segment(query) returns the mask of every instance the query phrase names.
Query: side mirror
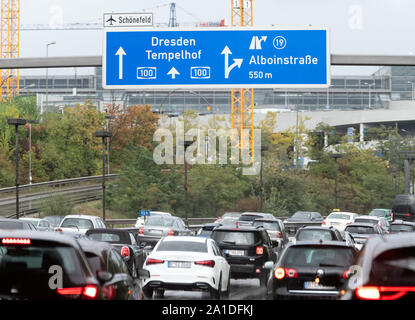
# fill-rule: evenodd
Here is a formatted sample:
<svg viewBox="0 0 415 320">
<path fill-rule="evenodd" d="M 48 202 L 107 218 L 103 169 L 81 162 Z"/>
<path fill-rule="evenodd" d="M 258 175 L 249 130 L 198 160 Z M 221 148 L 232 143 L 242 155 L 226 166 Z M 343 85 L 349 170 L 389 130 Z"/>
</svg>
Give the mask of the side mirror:
<svg viewBox="0 0 415 320">
<path fill-rule="evenodd" d="M 149 279 L 150 277 L 150 272 L 147 270 L 142 269 L 138 270 L 138 279 L 142 280 Z"/>
<path fill-rule="evenodd" d="M 273 270 L 274 268 L 274 262 L 270 261 L 266 261 L 268 262 L 265 262 L 264 267 L 266 270 Z"/>
<path fill-rule="evenodd" d="M 109 281 L 113 278 L 113 274 L 110 273 L 105 271 L 98 271 L 97 274 L 97 278 L 99 282 L 103 284 Z"/>
</svg>

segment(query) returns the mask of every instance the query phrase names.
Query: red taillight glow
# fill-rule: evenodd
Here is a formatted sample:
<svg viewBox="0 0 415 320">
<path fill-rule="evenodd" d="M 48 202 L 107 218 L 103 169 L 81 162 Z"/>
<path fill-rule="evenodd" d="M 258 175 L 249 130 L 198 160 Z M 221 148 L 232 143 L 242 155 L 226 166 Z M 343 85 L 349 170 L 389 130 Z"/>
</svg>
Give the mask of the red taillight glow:
<svg viewBox="0 0 415 320">
<path fill-rule="evenodd" d="M 205 266 L 213 268 L 215 265 L 215 261 L 213 260 L 208 260 L 206 261 L 199 261 L 193 262 L 197 265 Z"/>
<path fill-rule="evenodd" d="M 356 290 L 356 295 L 359 299 L 366 300 L 395 300 L 400 298 L 404 296 L 408 292 L 415 292 L 415 287 L 384 287 L 368 286 L 366 287 L 358 287 Z M 385 293 L 395 293 L 393 294 L 383 294 Z"/>
<path fill-rule="evenodd" d="M 350 275 L 351 270 L 350 272 L 350 270 L 346 270 L 343 274 L 343 279 L 348 279 Z"/>
<path fill-rule="evenodd" d="M 1 242 L 2 242 L 3 245 L 29 245 L 31 244 L 31 240 L 27 238 L 3 238 Z"/>
<path fill-rule="evenodd" d="M 124 257 L 129 257 L 130 255 L 130 251 L 128 247 L 124 246 L 125 247 L 122 247 L 121 251 L 121 255 Z"/>
<path fill-rule="evenodd" d="M 256 247 L 256 254 L 259 255 L 263 255 L 264 253 L 264 248 L 260 246 L 261 247 Z"/>
<path fill-rule="evenodd" d="M 174 234 L 174 233 L 173 229 L 170 229 L 168 235 L 169 236 L 173 236 Z"/>
<path fill-rule="evenodd" d="M 282 238 L 282 233 L 279 231 L 277 231 L 277 238 Z"/>
<path fill-rule="evenodd" d="M 139 234 L 143 234 L 144 233 L 144 229 L 145 228 L 141 227 L 139 229 Z"/>
<path fill-rule="evenodd" d="M 326 221 L 324 220 L 323 219 L 322 225 L 326 225 Z"/>
<path fill-rule="evenodd" d="M 82 294 L 84 296 L 91 299 L 95 299 L 97 296 L 98 292 L 98 288 L 94 285 L 88 285 L 84 287 L 67 288 L 63 288 L 57 289 L 57 293 L 61 295 L 78 295 L 78 296 Z"/>
<path fill-rule="evenodd" d="M 274 274 L 275 278 L 276 278 L 279 280 L 283 279 L 284 277 L 291 278 L 297 278 L 298 276 L 298 274 L 296 270 L 292 268 L 279 268 L 275 270 Z"/>
<path fill-rule="evenodd" d="M 164 262 L 164 260 L 163 260 L 148 258 L 146 262 L 146 265 L 159 264 L 163 264 Z"/>
<path fill-rule="evenodd" d="M 116 290 L 114 286 L 112 285 L 108 285 L 110 286 L 103 287 L 103 291 L 106 296 L 108 300 L 112 300 L 115 296 L 116 294 Z"/>
<path fill-rule="evenodd" d="M 55 231 L 57 232 L 61 232 L 64 231 L 60 228 L 56 228 Z"/>
</svg>

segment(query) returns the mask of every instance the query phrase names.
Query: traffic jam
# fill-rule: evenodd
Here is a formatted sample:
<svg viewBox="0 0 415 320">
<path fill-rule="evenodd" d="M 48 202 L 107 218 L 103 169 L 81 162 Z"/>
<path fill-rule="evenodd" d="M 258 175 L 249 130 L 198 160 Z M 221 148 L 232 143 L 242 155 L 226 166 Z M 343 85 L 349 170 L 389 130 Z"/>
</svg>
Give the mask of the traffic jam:
<svg viewBox="0 0 415 320">
<path fill-rule="evenodd" d="M 87 215 L 52 216 L 41 218 L 0 219 L 0 300 L 122 300 L 179 299 L 187 292 L 201 292 L 192 299 L 229 300 L 238 299 L 231 293 L 244 282 L 249 282 L 250 290 L 256 292 L 258 300 L 324 299 L 337 300 L 385 300 L 410 299 L 415 296 L 415 266 L 414 261 L 415 225 L 410 214 L 388 209 L 375 209 L 366 215 L 336 210 L 324 218 L 317 212 L 298 211 L 289 218 L 282 220 L 269 213 L 247 212 L 227 212 L 213 223 L 197 226 L 188 226 L 183 219 L 166 212 L 150 211 L 139 217 L 133 227 L 109 229 L 101 218 Z"/>
</svg>

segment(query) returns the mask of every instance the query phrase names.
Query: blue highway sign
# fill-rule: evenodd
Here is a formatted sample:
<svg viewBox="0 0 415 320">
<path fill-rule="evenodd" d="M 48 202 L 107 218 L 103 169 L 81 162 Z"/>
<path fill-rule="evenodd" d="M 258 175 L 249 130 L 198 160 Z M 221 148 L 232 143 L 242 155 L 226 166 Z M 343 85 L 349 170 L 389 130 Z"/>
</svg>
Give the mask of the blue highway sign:
<svg viewBox="0 0 415 320">
<path fill-rule="evenodd" d="M 104 34 L 103 75 L 103 87 L 109 89 L 172 88 L 266 88 L 284 87 L 321 88 L 330 86 L 330 64 L 329 33 L 327 29 L 321 28 L 293 29 L 263 28 L 228 28 L 157 29 L 149 28 L 138 29 L 105 29 Z"/>
<path fill-rule="evenodd" d="M 140 210 L 139 213 L 140 217 L 143 217 L 150 216 L 150 210 Z"/>
</svg>

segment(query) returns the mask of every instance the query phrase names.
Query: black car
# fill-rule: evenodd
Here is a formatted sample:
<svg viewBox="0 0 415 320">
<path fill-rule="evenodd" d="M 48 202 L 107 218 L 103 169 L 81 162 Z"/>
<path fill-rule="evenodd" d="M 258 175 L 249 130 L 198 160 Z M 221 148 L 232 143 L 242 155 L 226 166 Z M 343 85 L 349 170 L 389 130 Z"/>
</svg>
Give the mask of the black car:
<svg viewBox="0 0 415 320">
<path fill-rule="evenodd" d="M 345 294 L 340 298 L 343 300 L 376 300 L 415 299 L 415 270 L 413 261 L 415 257 L 415 233 L 400 233 L 386 236 L 375 236 L 367 241 L 365 248 L 357 258 L 354 264 L 356 265 L 356 273 L 351 276 L 346 286 Z"/>
<path fill-rule="evenodd" d="M 85 254 L 94 274 L 100 274 L 106 278 L 105 284 L 102 287 L 102 291 L 108 300 L 140 300 L 144 298 L 138 279 L 133 277 L 128 267 L 122 257 L 118 249 L 114 248 L 111 244 L 107 243 L 88 240 L 79 240 L 81 247 Z M 139 270 L 140 276 L 143 277 L 149 277 L 148 271 L 143 270 Z"/>
<path fill-rule="evenodd" d="M 268 275 L 268 271 L 264 269 L 265 262 L 270 261 L 276 262 L 277 256 L 274 250 L 272 243 L 266 230 L 262 227 L 242 226 L 237 228 L 221 226 L 214 229 L 212 233 L 211 238 L 215 240 L 219 247 L 223 252 L 231 268 L 231 278 L 236 279 L 259 278 L 261 286 L 265 286 Z"/>
<path fill-rule="evenodd" d="M 353 247 L 342 241 L 315 241 L 305 242 L 306 241 L 288 245 L 276 265 L 267 263 L 266 268 L 273 271 L 267 283 L 267 297 L 274 299 L 297 298 L 308 298 L 315 299 L 319 298 L 336 299 L 340 297 L 340 290 L 344 285 L 350 273 L 350 269 L 356 256 L 358 251 Z"/>
<path fill-rule="evenodd" d="M 378 224 L 366 223 L 350 223 L 345 229 L 345 231 L 349 232 L 355 240 L 357 248 L 361 250 L 362 247 L 369 238 L 376 235 L 383 234 L 383 232 L 380 228 Z"/>
<path fill-rule="evenodd" d="M 267 213 L 249 212 L 243 212 L 239 217 L 237 223 L 242 226 L 243 225 L 250 225 L 257 219 L 265 219 L 272 220 L 276 219 L 271 213 Z"/>
<path fill-rule="evenodd" d="M 269 219 L 261 218 L 256 220 L 251 224 L 255 227 L 261 226 L 265 228 L 269 235 L 274 247 L 278 247 L 279 251 L 281 251 L 289 241 L 288 236 L 285 230 L 285 227 L 281 219 Z"/>
<path fill-rule="evenodd" d="M 411 221 L 415 222 L 415 195 L 411 194 L 401 194 L 395 196 L 394 203 L 392 209 L 394 220 L 398 220 Z"/>
<path fill-rule="evenodd" d="M 133 234 L 125 230 L 117 229 L 91 229 L 86 232 L 86 237 L 91 240 L 105 242 L 109 243 L 120 253 L 124 260 L 126 262 L 133 277 L 137 277 L 139 268 L 140 270 L 144 263 L 146 258 L 146 254 L 143 248 L 139 246 Z"/>
<path fill-rule="evenodd" d="M 14 219 L 2 218 L 0 220 L 0 229 L 7 230 L 30 230 L 35 231 L 37 230 L 35 226 L 31 223 L 27 221 Z"/>
<path fill-rule="evenodd" d="M 344 241 L 343 237 L 338 229 L 331 227 L 324 227 L 310 226 L 308 227 L 304 227 L 299 229 L 296 234 L 295 238 L 296 242 L 301 241 L 321 241 L 319 240 L 328 241 Z"/>
<path fill-rule="evenodd" d="M 48 300 L 71 299 L 101 299 L 105 298 L 101 285 L 106 280 L 94 274 L 77 240 L 71 237 L 50 232 L 45 232 L 20 230 L 10 231 L 0 230 L 0 300 Z"/>
<path fill-rule="evenodd" d="M 291 235 L 295 235 L 298 229 L 305 226 L 315 225 L 320 227 L 324 220 L 320 213 L 316 212 L 303 211 L 299 211 L 295 213 L 291 216 L 291 217 L 284 220 L 284 224 L 288 233 Z"/>
<path fill-rule="evenodd" d="M 395 220 L 395 221 L 391 223 L 391 233 L 411 232 L 415 232 L 415 222 L 412 222 L 400 220 Z"/>
</svg>

